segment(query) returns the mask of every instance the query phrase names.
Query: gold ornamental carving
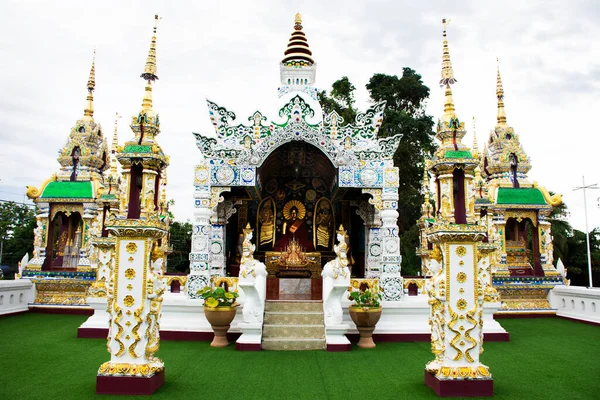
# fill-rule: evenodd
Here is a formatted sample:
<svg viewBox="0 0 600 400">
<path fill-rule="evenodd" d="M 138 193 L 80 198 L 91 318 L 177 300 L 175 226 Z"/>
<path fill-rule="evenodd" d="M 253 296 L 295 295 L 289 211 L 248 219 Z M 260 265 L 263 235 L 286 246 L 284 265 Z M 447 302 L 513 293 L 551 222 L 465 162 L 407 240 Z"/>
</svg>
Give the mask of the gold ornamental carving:
<svg viewBox="0 0 600 400">
<path fill-rule="evenodd" d="M 137 244 L 133 242 L 129 242 L 126 246 L 126 251 L 130 254 L 134 254 L 137 250 Z"/>
<path fill-rule="evenodd" d="M 125 306 L 130 307 L 134 305 L 135 301 L 135 299 L 130 295 L 126 295 L 123 300 L 123 304 L 124 302 Z"/>
<path fill-rule="evenodd" d="M 98 375 L 107 376 L 115 375 L 119 376 L 123 376 L 150 377 L 154 375 L 163 371 L 163 367 L 152 366 L 149 364 L 138 364 L 116 363 L 106 362 L 101 365 L 98 371 Z"/>
<path fill-rule="evenodd" d="M 464 257 L 467 253 L 467 251 L 465 247 L 463 246 L 458 246 L 456 249 L 456 254 L 460 257 Z"/>
<path fill-rule="evenodd" d="M 461 298 L 457 301 L 456 305 L 458 309 L 463 310 L 467 307 L 467 303 L 465 299 Z"/>
<path fill-rule="evenodd" d="M 456 277 L 457 281 L 460 283 L 464 283 L 466 281 L 467 277 L 466 273 L 462 272 L 459 272 Z"/>
<path fill-rule="evenodd" d="M 132 279 L 134 278 L 136 274 L 134 269 L 132 268 L 127 268 L 125 272 L 125 277 L 128 279 Z"/>
</svg>

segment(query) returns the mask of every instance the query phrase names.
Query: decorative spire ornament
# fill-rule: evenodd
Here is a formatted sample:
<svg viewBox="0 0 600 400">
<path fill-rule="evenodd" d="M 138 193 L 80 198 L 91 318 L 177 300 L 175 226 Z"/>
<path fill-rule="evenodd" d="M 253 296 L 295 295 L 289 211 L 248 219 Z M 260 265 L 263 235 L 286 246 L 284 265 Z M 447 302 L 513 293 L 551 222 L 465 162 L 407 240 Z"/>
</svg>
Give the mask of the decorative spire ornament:
<svg viewBox="0 0 600 400">
<path fill-rule="evenodd" d="M 308 44 L 305 33 L 303 32 L 302 19 L 301 14 L 297 13 L 295 17 L 294 31 L 291 35 L 288 45 L 284 53 L 284 57 L 282 63 L 286 65 L 303 66 L 310 66 L 314 64 L 311 51 Z"/>
<path fill-rule="evenodd" d="M 110 174 L 114 177 L 118 177 L 117 160 L 116 156 L 118 149 L 118 121 L 121 117 L 117 111 L 115 117 L 114 129 L 112 141 L 110 151 L 111 154 L 110 159 Z"/>
<path fill-rule="evenodd" d="M 142 107 L 144 110 L 148 110 L 152 108 L 152 91 L 151 82 L 158 80 L 157 72 L 156 59 L 156 37 L 157 27 L 160 20 L 159 16 L 155 14 L 155 22 L 153 30 L 153 34 L 150 47 L 144 69 L 144 72 L 139 76 L 148 82 L 145 89 L 145 94 L 143 100 Z"/>
<path fill-rule="evenodd" d="M 472 154 L 475 159 L 479 158 L 479 152 L 477 140 L 476 125 L 476 120 L 474 116 L 473 117 L 473 137 Z"/>
<path fill-rule="evenodd" d="M 442 66 L 440 85 L 441 87 L 446 86 L 445 93 L 444 116 L 444 122 L 449 122 L 451 118 L 456 118 L 451 86 L 451 85 L 457 82 L 454 76 L 447 38 L 446 28 L 450 21 L 451 20 L 442 19 L 443 29 L 443 43 Z"/>
<path fill-rule="evenodd" d="M 84 111 L 84 120 L 93 121 L 93 115 L 94 111 L 93 104 L 93 92 L 95 89 L 95 62 L 96 50 L 94 50 L 94 54 L 89 76 L 87 84 L 87 88 L 88 94 L 86 99 L 87 103 L 86 107 Z"/>
<path fill-rule="evenodd" d="M 504 93 L 502 81 L 500 72 L 499 67 L 499 62 L 497 57 L 497 77 L 496 94 L 498 101 L 497 125 L 503 127 L 507 126 L 505 109 L 504 108 Z"/>
</svg>

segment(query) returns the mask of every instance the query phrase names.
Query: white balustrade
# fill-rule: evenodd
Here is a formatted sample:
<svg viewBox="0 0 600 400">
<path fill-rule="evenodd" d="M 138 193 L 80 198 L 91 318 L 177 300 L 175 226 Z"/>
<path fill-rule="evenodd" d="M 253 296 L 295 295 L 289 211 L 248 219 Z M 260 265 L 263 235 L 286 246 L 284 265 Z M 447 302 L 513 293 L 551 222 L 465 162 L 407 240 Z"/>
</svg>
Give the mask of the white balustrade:
<svg viewBox="0 0 600 400">
<path fill-rule="evenodd" d="M 551 306 L 557 310 L 557 316 L 570 318 L 589 322 L 600 323 L 600 288 L 591 288 L 572 286 L 555 286 L 549 293 L 548 298 Z"/>
<path fill-rule="evenodd" d="M 33 283 L 28 279 L 20 279 L 18 280 L 0 280 L 0 315 L 4 315 L 21 312 L 28 311 L 28 303 L 33 302 L 35 289 Z"/>
</svg>

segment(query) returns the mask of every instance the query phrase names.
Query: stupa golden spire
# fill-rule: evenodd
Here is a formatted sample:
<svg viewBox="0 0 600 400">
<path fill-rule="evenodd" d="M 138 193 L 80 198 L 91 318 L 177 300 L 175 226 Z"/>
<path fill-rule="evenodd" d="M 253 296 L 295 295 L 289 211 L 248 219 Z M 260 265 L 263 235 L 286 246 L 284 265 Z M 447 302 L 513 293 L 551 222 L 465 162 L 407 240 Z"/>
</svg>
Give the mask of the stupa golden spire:
<svg viewBox="0 0 600 400">
<path fill-rule="evenodd" d="M 479 152 L 477 140 L 476 127 L 476 120 L 474 116 L 473 117 L 473 137 L 472 154 L 474 158 L 479 158 Z"/>
<path fill-rule="evenodd" d="M 110 156 L 110 170 L 112 175 L 117 176 L 118 171 L 117 164 L 117 160 L 116 155 L 118 151 L 118 119 L 122 117 L 116 111 L 115 119 L 113 136 L 110 151 L 111 155 Z"/>
<path fill-rule="evenodd" d="M 314 61 L 312 57 L 312 53 L 309 47 L 305 33 L 301 30 L 303 29 L 302 22 L 302 17 L 300 13 L 295 14 L 294 30 L 290 37 L 288 45 L 284 53 L 284 57 L 282 61 L 283 65 L 289 63 L 301 65 L 313 65 Z"/>
<path fill-rule="evenodd" d="M 93 121 L 93 115 L 94 111 L 93 104 L 93 92 L 95 89 L 95 60 L 96 52 L 94 49 L 94 54 L 89 76 L 87 84 L 87 88 L 88 94 L 86 99 L 87 103 L 86 107 L 84 110 L 84 120 Z"/>
<path fill-rule="evenodd" d="M 454 77 L 447 38 L 446 28 L 450 21 L 442 18 L 443 30 L 443 44 L 442 67 L 440 85 L 441 87 L 446 86 L 445 93 L 444 116 L 443 118 L 445 122 L 449 122 L 451 118 L 455 117 L 455 109 L 452 94 L 451 85 L 457 82 Z"/>
<path fill-rule="evenodd" d="M 504 93 L 502 81 L 498 63 L 497 70 L 497 81 L 496 94 L 498 101 L 497 125 L 498 126 L 507 126 L 505 109 L 504 108 Z M 497 61 L 498 62 L 498 58 Z"/>
<path fill-rule="evenodd" d="M 153 30 L 153 34 L 150 47 L 145 65 L 144 72 L 139 76 L 147 81 L 145 89 L 145 93 L 142 104 L 142 108 L 145 110 L 148 110 L 152 108 L 152 91 L 151 82 L 157 80 L 158 80 L 156 62 L 156 37 L 157 27 L 160 19 L 158 15 L 155 15 L 155 22 Z"/>
</svg>

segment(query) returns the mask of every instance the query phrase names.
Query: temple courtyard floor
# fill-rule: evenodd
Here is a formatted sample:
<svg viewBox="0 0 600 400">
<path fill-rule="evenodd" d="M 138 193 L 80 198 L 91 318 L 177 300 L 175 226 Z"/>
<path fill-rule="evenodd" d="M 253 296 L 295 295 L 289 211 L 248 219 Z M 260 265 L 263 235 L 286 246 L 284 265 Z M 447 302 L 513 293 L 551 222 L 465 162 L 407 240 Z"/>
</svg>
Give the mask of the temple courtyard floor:
<svg viewBox="0 0 600 400">
<path fill-rule="evenodd" d="M 151 398 L 192 399 L 433 399 L 438 397 L 423 382 L 423 368 L 432 357 L 429 343 L 379 343 L 373 351 L 354 348 L 350 352 L 336 353 L 321 351 L 293 352 L 237 352 L 234 345 L 221 349 L 211 348 L 208 342 L 163 341 L 157 355 L 165 362 L 165 383 Z M 503 319 L 501 323 L 511 335 L 510 342 L 486 342 L 482 361 L 489 366 L 494 378 L 495 399 L 600 399 L 600 327 L 553 317 L 549 318 Z M 0 319 L 1 344 L 0 359 L 0 399 L 69 399 L 114 398 L 95 395 L 96 372 L 99 366 L 109 359 L 105 339 L 76 339 L 77 327 L 86 320 L 87 316 L 26 313 Z M 137 397 L 117 396 L 121 399 Z"/>
</svg>

